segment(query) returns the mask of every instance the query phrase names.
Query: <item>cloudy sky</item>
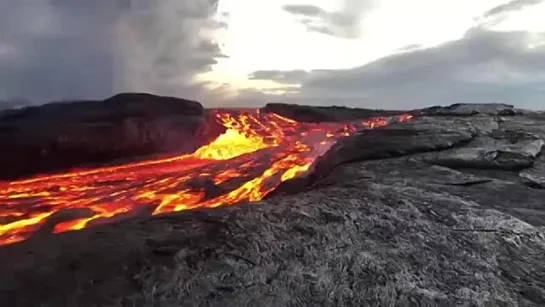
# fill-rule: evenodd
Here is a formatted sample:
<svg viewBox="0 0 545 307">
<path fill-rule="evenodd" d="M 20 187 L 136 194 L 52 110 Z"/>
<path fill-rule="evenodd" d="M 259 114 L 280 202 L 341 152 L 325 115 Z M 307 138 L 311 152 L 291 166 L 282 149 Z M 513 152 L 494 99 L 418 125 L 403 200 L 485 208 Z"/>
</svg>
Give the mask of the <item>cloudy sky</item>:
<svg viewBox="0 0 545 307">
<path fill-rule="evenodd" d="M 272 101 L 326 105 L 333 104 L 377 108 L 409 108 L 461 102 L 496 102 L 511 103 L 524 108 L 545 109 L 545 17 L 545 0 L 325 0 L 92 0 L 0 0 L 0 99 L 26 98 L 38 103 L 61 99 L 102 98 L 123 91 L 140 91 L 198 99 L 208 106 L 227 105 L 259 105 Z"/>
</svg>

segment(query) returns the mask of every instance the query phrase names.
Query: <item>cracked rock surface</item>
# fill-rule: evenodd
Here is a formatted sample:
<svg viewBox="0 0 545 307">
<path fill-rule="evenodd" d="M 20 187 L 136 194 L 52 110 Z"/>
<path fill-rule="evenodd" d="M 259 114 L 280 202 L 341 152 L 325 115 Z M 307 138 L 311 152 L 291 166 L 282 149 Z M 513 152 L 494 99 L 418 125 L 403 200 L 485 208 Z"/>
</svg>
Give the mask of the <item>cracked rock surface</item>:
<svg viewBox="0 0 545 307">
<path fill-rule="evenodd" d="M 475 137 L 467 146 L 455 148 L 439 153 L 434 154 L 430 161 L 432 163 L 454 168 L 485 168 L 518 169 L 532 166 L 536 158 L 540 153 L 544 143 L 540 137 L 529 133 L 514 132 L 506 130 L 497 130 L 488 135 Z"/>
<path fill-rule="evenodd" d="M 545 306 L 545 190 L 542 185 L 545 174 L 545 161 L 541 153 L 545 136 L 545 115 L 518 113 L 499 118 L 497 113 L 473 112 L 438 114 L 429 114 L 411 121 L 365 132 L 340 141 L 316 163 L 315 174 L 299 182 L 298 193 L 293 189 L 280 190 L 275 196 L 258 203 L 133 220 L 21 243 L 0 248 L 0 306 Z"/>
</svg>

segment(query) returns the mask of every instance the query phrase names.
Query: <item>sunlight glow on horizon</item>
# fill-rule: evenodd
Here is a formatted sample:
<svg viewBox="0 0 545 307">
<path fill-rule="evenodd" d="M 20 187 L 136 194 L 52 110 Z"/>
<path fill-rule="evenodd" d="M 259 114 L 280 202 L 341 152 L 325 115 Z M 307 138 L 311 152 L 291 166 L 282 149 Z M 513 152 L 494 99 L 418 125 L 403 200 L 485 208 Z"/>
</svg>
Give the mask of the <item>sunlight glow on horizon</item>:
<svg viewBox="0 0 545 307">
<path fill-rule="evenodd" d="M 356 39 L 339 38 L 315 32 L 310 32 L 292 16 L 283 10 L 282 5 L 291 4 L 287 1 L 223 0 L 219 4 L 218 17 L 228 24 L 228 28 L 218 31 L 216 38 L 220 43 L 227 58 L 220 58 L 210 71 L 196 77 L 196 81 L 223 84 L 227 84 L 234 91 L 233 96 L 240 90 L 250 89 L 273 94 L 286 94 L 279 89 L 287 85 L 268 80 L 249 80 L 249 74 L 261 70 L 286 71 L 293 70 L 350 69 L 398 52 L 400 48 L 411 45 L 418 45 L 422 48 L 428 48 L 461 38 L 469 29 L 478 25 L 477 18 L 490 9 L 508 1 L 502 0 L 483 0 L 478 2 L 471 0 L 444 1 L 426 0 L 405 1 L 393 0 L 377 0 L 373 8 L 365 13 L 361 21 L 361 36 Z M 539 17 L 545 13 L 545 3 L 511 13 L 508 17 L 490 26 L 490 30 L 501 31 L 525 30 L 536 31 L 545 31 L 545 20 Z M 333 10 L 342 2 L 331 0 L 315 0 L 312 4 L 328 10 Z M 229 15 L 225 21 L 221 17 L 225 12 Z M 289 88 L 297 88 L 299 84 L 289 84 Z M 541 45 L 542 41 L 528 46 Z"/>
</svg>

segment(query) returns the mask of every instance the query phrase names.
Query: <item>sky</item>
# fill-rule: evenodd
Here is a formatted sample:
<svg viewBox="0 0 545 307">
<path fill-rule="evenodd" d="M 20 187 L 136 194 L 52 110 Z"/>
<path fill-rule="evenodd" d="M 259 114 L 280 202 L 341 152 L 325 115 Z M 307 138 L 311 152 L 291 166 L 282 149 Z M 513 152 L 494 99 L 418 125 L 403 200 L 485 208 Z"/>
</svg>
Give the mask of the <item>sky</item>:
<svg viewBox="0 0 545 307">
<path fill-rule="evenodd" d="M 268 102 L 282 102 L 317 105 L 342 105 L 371 108 L 404 109 L 456 103 L 510 103 L 522 108 L 545 109 L 545 17 L 545 0 L 315 0 L 311 1 L 265 0 L 0 0 L 0 100 L 27 99 L 35 103 L 72 99 L 101 99 L 119 92 L 135 91 L 197 99 L 207 106 L 260 106 Z"/>
</svg>

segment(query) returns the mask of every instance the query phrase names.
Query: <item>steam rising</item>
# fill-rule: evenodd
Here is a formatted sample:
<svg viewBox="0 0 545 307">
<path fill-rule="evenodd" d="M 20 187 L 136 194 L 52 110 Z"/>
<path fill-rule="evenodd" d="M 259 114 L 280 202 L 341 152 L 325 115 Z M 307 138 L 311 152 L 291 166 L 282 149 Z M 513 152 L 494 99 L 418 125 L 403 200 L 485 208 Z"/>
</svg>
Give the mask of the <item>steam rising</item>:
<svg viewBox="0 0 545 307">
<path fill-rule="evenodd" d="M 115 76 L 116 84 L 115 88 L 119 91 L 142 91 L 165 95 L 181 96 L 191 98 L 196 98 L 202 90 L 197 86 L 193 85 L 193 77 L 198 73 L 209 69 L 211 64 L 215 64 L 214 58 L 220 55 L 219 48 L 213 41 L 213 31 L 217 25 L 212 17 L 215 13 L 217 8 L 217 0 L 184 0 L 161 0 L 143 1 L 133 0 L 130 9 L 121 17 L 117 26 L 116 36 L 117 48 L 115 52 Z"/>
<path fill-rule="evenodd" d="M 193 76 L 201 71 L 209 69 L 219 51 L 212 38 L 217 23 L 213 20 L 218 0 L 36 0 L 0 1 L 0 100 L 24 97 L 41 104 L 54 100 L 101 99 L 122 91 L 145 91 L 157 94 L 172 95 L 197 99 L 200 93 L 205 93 L 202 87 L 192 82 Z"/>
</svg>

